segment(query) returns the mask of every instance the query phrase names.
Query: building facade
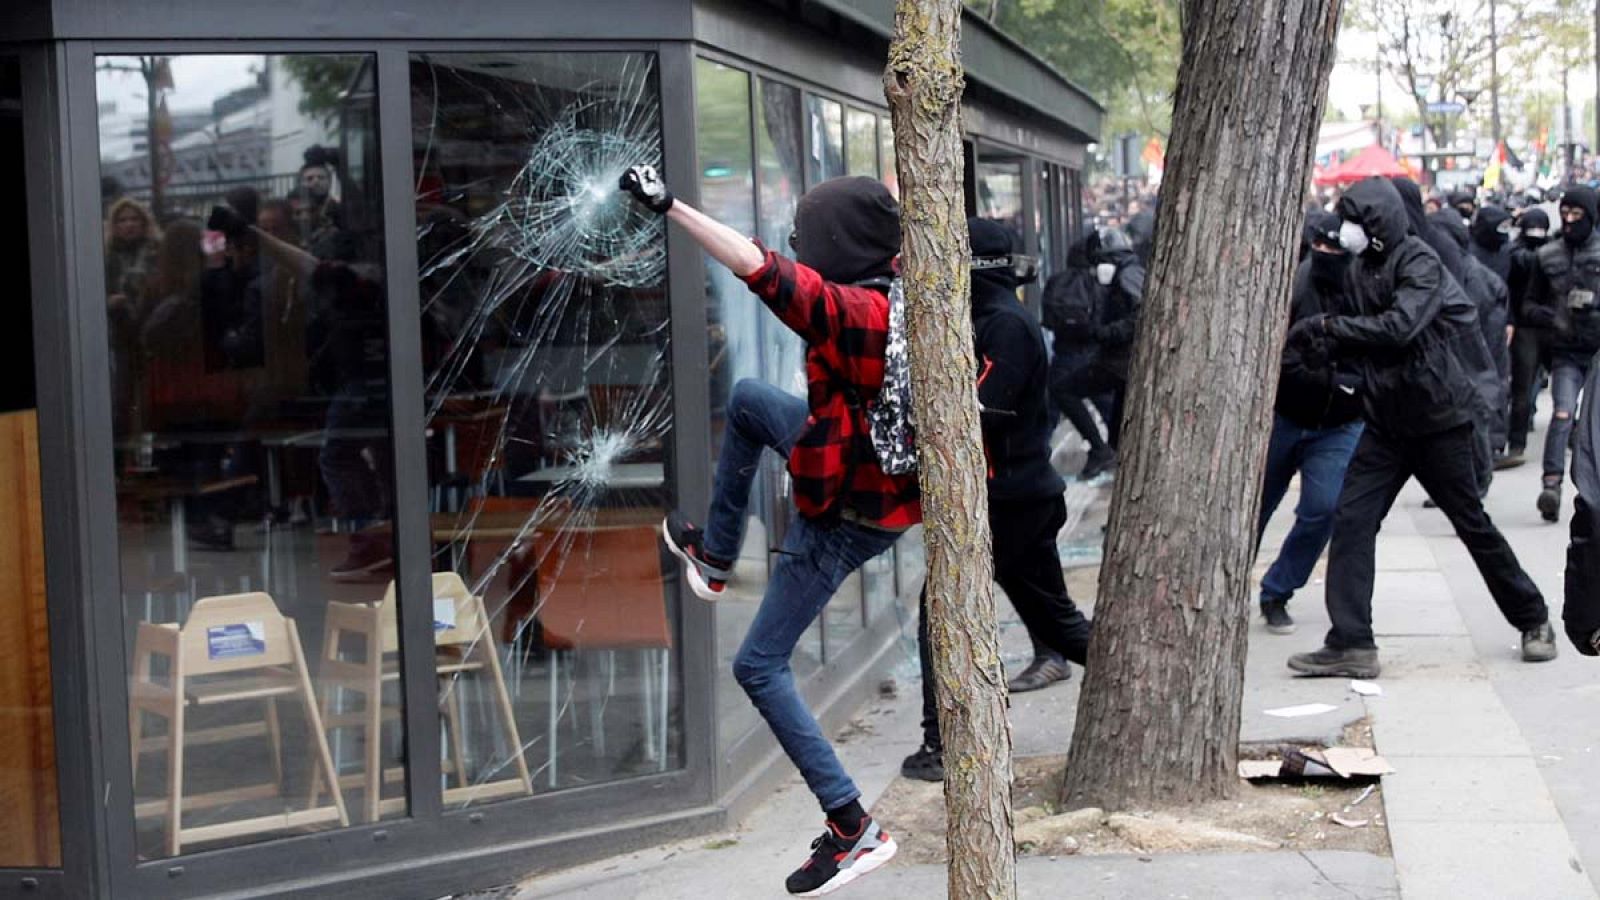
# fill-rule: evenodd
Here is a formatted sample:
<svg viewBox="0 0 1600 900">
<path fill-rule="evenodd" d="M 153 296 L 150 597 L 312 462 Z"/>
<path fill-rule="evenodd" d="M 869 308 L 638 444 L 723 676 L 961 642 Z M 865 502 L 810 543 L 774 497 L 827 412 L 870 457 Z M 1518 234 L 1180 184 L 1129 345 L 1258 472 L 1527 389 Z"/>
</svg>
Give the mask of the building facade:
<svg viewBox="0 0 1600 900">
<path fill-rule="evenodd" d="M 505 883 L 532 872 L 722 826 L 762 797 L 789 767 L 728 672 L 792 510 L 779 461 L 760 473 L 731 596 L 712 607 L 687 594 L 655 534 L 666 509 L 704 509 L 729 395 L 742 378 L 801 390 L 801 347 L 739 284 L 614 189 L 627 165 L 658 163 L 676 194 L 783 252 L 805 189 L 840 174 L 894 179 L 893 142 L 880 82 L 893 1 L 596 0 L 583 4 L 481 0 L 451 6 L 408 0 L 167 2 L 158 14 L 113 0 L 23 0 L 0 12 L 0 171 L 14 186 L 3 246 L 15 288 L 4 313 L 0 423 L 0 792 L 11 813 L 0 827 L 0 896 L 162 897 L 336 892 L 341 896 L 424 897 Z M 1078 227 L 1079 174 L 1102 113 L 1094 101 L 978 18 L 965 22 L 968 207 L 1008 224 L 1048 271 Z M 839 723 L 905 652 L 898 638 L 923 574 L 915 532 L 846 583 L 795 655 L 794 675 L 825 722 Z"/>
</svg>

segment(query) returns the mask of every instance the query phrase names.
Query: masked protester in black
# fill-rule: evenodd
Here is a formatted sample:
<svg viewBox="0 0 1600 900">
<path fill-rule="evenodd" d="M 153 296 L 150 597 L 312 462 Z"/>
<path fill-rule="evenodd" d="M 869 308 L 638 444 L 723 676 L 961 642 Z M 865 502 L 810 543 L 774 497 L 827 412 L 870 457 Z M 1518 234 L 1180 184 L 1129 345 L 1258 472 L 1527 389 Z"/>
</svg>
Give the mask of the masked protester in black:
<svg viewBox="0 0 1600 900">
<path fill-rule="evenodd" d="M 1344 474 L 1362 432 L 1359 378 L 1348 366 L 1341 368 L 1328 352 L 1325 340 L 1315 337 L 1285 346 L 1265 470 L 1262 506 L 1258 522 L 1257 542 L 1295 475 L 1300 475 L 1301 489 L 1293 526 L 1262 582 L 1260 606 L 1268 630 L 1277 634 L 1293 633 L 1294 623 L 1287 610 L 1288 601 L 1308 580 L 1329 539 Z M 1302 261 L 1294 277 L 1290 320 L 1291 326 L 1312 316 L 1341 314 L 1346 304 L 1350 255 L 1337 243 L 1340 219 L 1318 209 L 1309 216 L 1304 231 Z"/>
<path fill-rule="evenodd" d="M 1547 329 L 1553 412 L 1544 450 L 1542 488 L 1536 504 L 1545 521 L 1558 522 L 1567 448 L 1582 383 L 1587 379 L 1595 354 L 1600 351 L 1600 234 L 1595 227 L 1600 215 L 1600 196 L 1592 189 L 1580 186 L 1568 190 L 1559 203 L 1564 226 L 1559 240 L 1546 243 L 1537 253 L 1537 265 L 1524 307 L 1524 319 L 1533 326 Z"/>
<path fill-rule="evenodd" d="M 990 468 L 988 484 L 989 514 L 993 540 L 994 576 L 1033 636 L 1062 657 L 1083 664 L 1092 627 L 1068 595 L 1055 538 L 1066 520 L 1063 480 L 1050 466 L 1050 421 L 1046 373 L 1048 365 L 1040 326 L 1016 297 L 1018 282 L 1008 262 L 1013 252 L 1013 234 L 1000 223 L 973 217 L 968 223 L 974 261 L 1006 260 L 997 266 L 972 271 L 972 311 L 983 441 Z M 928 633 L 926 595 L 923 591 L 919 640 L 922 672 L 924 745 L 901 765 L 905 776 L 930 781 L 943 781 L 942 753 Z"/>
<path fill-rule="evenodd" d="M 1486 495 L 1492 479 L 1491 459 L 1505 447 L 1509 369 L 1509 354 L 1506 331 L 1509 312 L 1507 290 L 1504 282 L 1470 252 L 1468 227 L 1450 211 L 1442 210 L 1430 217 L 1430 221 L 1458 243 L 1464 252 L 1461 285 L 1467 296 L 1474 303 L 1482 343 L 1464 348 L 1463 361 L 1470 369 L 1482 403 L 1479 413 L 1480 493 Z"/>
<path fill-rule="evenodd" d="M 1088 455 L 1080 475 L 1081 480 L 1090 480 L 1115 466 L 1115 452 L 1102 434 L 1088 405 L 1093 402 L 1110 429 L 1114 419 L 1114 397 L 1109 391 L 1088 398 L 1074 392 L 1072 385 L 1075 376 L 1095 363 L 1100 348 L 1094 334 L 1106 307 L 1109 288 L 1098 281 L 1094 259 L 1099 250 L 1099 235 L 1092 232 L 1069 247 L 1065 269 L 1051 276 L 1045 285 L 1042 304 L 1043 324 L 1053 333 L 1054 353 L 1049 376 L 1051 401 L 1089 446 Z"/>
<path fill-rule="evenodd" d="M 1108 442 L 1114 451 L 1118 444 L 1123 403 L 1146 272 L 1128 239 L 1120 230 L 1107 228 L 1099 232 L 1099 248 L 1093 259 L 1096 264 L 1097 279 L 1106 289 L 1103 307 L 1093 331 L 1097 351 L 1093 362 L 1074 373 L 1066 386 L 1070 392 L 1087 398 L 1109 393 L 1115 398 L 1108 423 Z"/>
<path fill-rule="evenodd" d="M 1424 240 L 1413 233 L 1396 186 L 1382 179 L 1367 179 L 1351 187 L 1338 204 L 1342 241 L 1357 257 L 1351 279 L 1351 310 L 1346 315 L 1309 317 L 1291 328 L 1290 342 L 1324 338 L 1337 358 L 1348 361 L 1361 376 L 1365 430 L 1345 477 L 1330 547 L 1326 599 L 1332 625 L 1321 650 L 1292 656 L 1289 668 L 1306 675 L 1375 678 L 1380 670 L 1371 622 L 1377 531 L 1403 485 L 1414 476 L 1437 502 L 1470 553 L 1503 615 L 1522 635 L 1523 659 L 1538 662 L 1555 657 L 1556 646 L 1544 599 L 1486 513 L 1478 493 L 1473 415 L 1479 400 L 1461 356 L 1463 346 L 1479 340 L 1473 307 Z"/>
<path fill-rule="evenodd" d="M 1577 494 L 1571 526 L 1565 584 L 1564 624 L 1569 638 L 1581 653 L 1590 656 L 1600 655 L 1600 365 L 1592 365 L 1583 392 L 1583 402 L 1572 441 L 1574 452 L 1572 475 Z"/>
<path fill-rule="evenodd" d="M 1516 218 L 1518 235 L 1510 247 L 1510 273 L 1507 280 L 1513 331 L 1510 350 L 1511 362 L 1510 409 L 1508 424 L 1508 447 L 1504 458 L 1496 464 L 1503 468 L 1521 465 L 1525 458 L 1527 436 L 1531 427 L 1533 399 L 1538 389 L 1538 371 L 1547 353 L 1548 331 L 1529 322 L 1525 312 L 1528 295 L 1537 266 L 1537 252 L 1549 239 L 1550 221 L 1544 210 L 1530 206 Z"/>
<path fill-rule="evenodd" d="M 1474 192 L 1469 190 L 1458 190 L 1450 193 L 1447 199 L 1448 207 L 1456 212 L 1464 223 L 1472 222 L 1476 209 L 1476 196 Z"/>
<path fill-rule="evenodd" d="M 1447 273 L 1459 283 L 1463 274 L 1463 252 L 1459 244 L 1435 224 L 1428 221 L 1420 188 L 1411 178 L 1395 177 L 1390 179 L 1402 200 L 1412 231 L 1433 249 Z"/>
<path fill-rule="evenodd" d="M 1470 255 L 1492 271 L 1503 281 L 1509 281 L 1511 264 L 1511 252 L 1508 246 L 1509 240 L 1510 214 L 1497 205 L 1484 205 L 1470 224 Z"/>
</svg>

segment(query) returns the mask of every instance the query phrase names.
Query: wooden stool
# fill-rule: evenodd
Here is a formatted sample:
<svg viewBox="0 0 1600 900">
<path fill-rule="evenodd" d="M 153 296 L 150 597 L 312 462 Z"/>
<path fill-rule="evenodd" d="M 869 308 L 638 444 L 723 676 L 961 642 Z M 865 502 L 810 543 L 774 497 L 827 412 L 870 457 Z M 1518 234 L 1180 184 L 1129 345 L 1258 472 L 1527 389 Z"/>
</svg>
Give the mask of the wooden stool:
<svg viewBox="0 0 1600 900">
<path fill-rule="evenodd" d="M 260 592 L 204 598 L 195 604 L 183 626 L 140 622 L 135 641 L 130 717 L 133 775 L 136 782 L 140 752 L 165 748 L 168 756 L 167 798 L 147 808 L 136 806 L 136 816 L 165 811 L 166 854 L 178 856 L 186 842 L 208 841 L 335 821 L 347 827 L 349 819 L 340 791 L 332 792 L 333 805 L 185 829 L 182 823 L 183 811 L 278 795 L 282 792 L 281 737 L 277 713 L 278 698 L 297 698 L 304 707 L 320 771 L 333 775 L 332 760 L 308 675 L 302 648 L 292 620 L 282 615 L 269 595 Z M 184 797 L 184 751 L 187 744 L 219 742 L 264 735 L 271 739 L 275 775 L 272 783 Z M 263 702 L 263 722 L 198 731 L 187 729 L 186 707 L 209 707 L 238 702 Z M 168 724 L 166 739 L 143 740 L 143 714 L 165 718 Z M 168 674 L 165 683 L 152 678 L 154 657 L 167 658 Z"/>
</svg>

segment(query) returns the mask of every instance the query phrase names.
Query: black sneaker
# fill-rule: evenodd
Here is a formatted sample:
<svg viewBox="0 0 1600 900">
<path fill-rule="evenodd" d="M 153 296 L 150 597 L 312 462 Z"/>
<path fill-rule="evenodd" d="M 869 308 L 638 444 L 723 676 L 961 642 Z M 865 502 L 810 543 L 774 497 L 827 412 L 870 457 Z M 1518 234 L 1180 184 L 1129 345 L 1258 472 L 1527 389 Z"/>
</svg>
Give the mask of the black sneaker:
<svg viewBox="0 0 1600 900">
<path fill-rule="evenodd" d="M 1015 678 L 1009 681 L 1007 686 L 1010 693 L 1022 693 L 1042 689 L 1056 683 L 1070 680 L 1071 674 L 1070 663 L 1055 654 L 1046 654 L 1034 658 L 1028 667 Z"/>
<path fill-rule="evenodd" d="M 1100 476 L 1116 470 L 1116 453 L 1108 447 L 1102 447 L 1090 451 L 1079 477 L 1080 481 L 1091 481 Z"/>
<path fill-rule="evenodd" d="M 1262 600 L 1260 607 L 1268 631 L 1274 634 L 1285 635 L 1294 633 L 1296 629 L 1294 621 L 1287 611 L 1286 606 L 1287 601 L 1281 600 Z"/>
<path fill-rule="evenodd" d="M 692 523 L 678 511 L 672 511 L 662 522 L 662 535 L 667 548 L 685 564 L 686 577 L 692 591 L 703 600 L 714 602 L 722 596 L 727 581 L 731 574 L 729 565 L 712 562 L 704 557 L 702 548 L 703 540 L 703 531 Z"/>
<path fill-rule="evenodd" d="M 1380 673 L 1377 650 L 1373 649 L 1353 649 L 1341 650 L 1326 646 L 1314 652 L 1297 654 L 1288 659 L 1288 667 L 1303 675 L 1318 677 L 1344 677 L 1362 679 L 1376 678 Z"/>
<path fill-rule="evenodd" d="M 902 764 L 901 773 L 906 778 L 931 782 L 942 782 L 944 778 L 944 768 L 942 764 L 942 751 L 924 743 L 917 751 L 905 758 Z"/>
<path fill-rule="evenodd" d="M 891 837 L 879 827 L 870 816 L 863 820 L 859 834 L 853 837 L 841 834 L 833 822 L 828 820 L 826 831 L 811 844 L 812 856 L 787 878 L 786 887 L 789 893 L 804 897 L 817 897 L 827 895 L 880 867 L 894 857 L 898 849 Z"/>
<path fill-rule="evenodd" d="M 1558 478 L 1546 478 L 1541 491 L 1537 499 L 1537 508 L 1546 522 L 1554 523 L 1559 521 L 1561 501 L 1562 481 Z"/>
<path fill-rule="evenodd" d="M 1543 662 L 1555 659 L 1558 651 L 1555 633 L 1549 621 L 1537 627 L 1523 632 L 1521 638 L 1521 654 L 1524 662 Z"/>
</svg>

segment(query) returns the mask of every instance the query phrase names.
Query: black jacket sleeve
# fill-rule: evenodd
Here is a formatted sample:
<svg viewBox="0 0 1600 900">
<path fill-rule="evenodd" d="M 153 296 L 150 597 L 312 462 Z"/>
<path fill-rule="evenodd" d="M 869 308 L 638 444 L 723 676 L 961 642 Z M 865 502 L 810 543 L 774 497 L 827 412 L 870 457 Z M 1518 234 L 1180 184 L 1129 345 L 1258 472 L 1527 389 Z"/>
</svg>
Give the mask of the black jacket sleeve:
<svg viewBox="0 0 1600 900">
<path fill-rule="evenodd" d="M 1419 242 L 1407 242 L 1395 251 L 1399 256 L 1391 264 L 1395 270 L 1392 301 L 1386 310 L 1376 315 L 1331 317 L 1326 324 L 1326 331 L 1342 349 L 1363 350 L 1399 349 L 1414 340 L 1439 313 L 1443 305 L 1445 272 L 1438 258 Z"/>
<path fill-rule="evenodd" d="M 1043 350 L 1026 324 L 1014 315 L 993 316 L 975 337 L 978 361 L 978 392 L 984 428 L 1014 420 L 1019 398 L 1027 387 L 1027 375 L 1041 365 L 1038 358 Z"/>
</svg>

